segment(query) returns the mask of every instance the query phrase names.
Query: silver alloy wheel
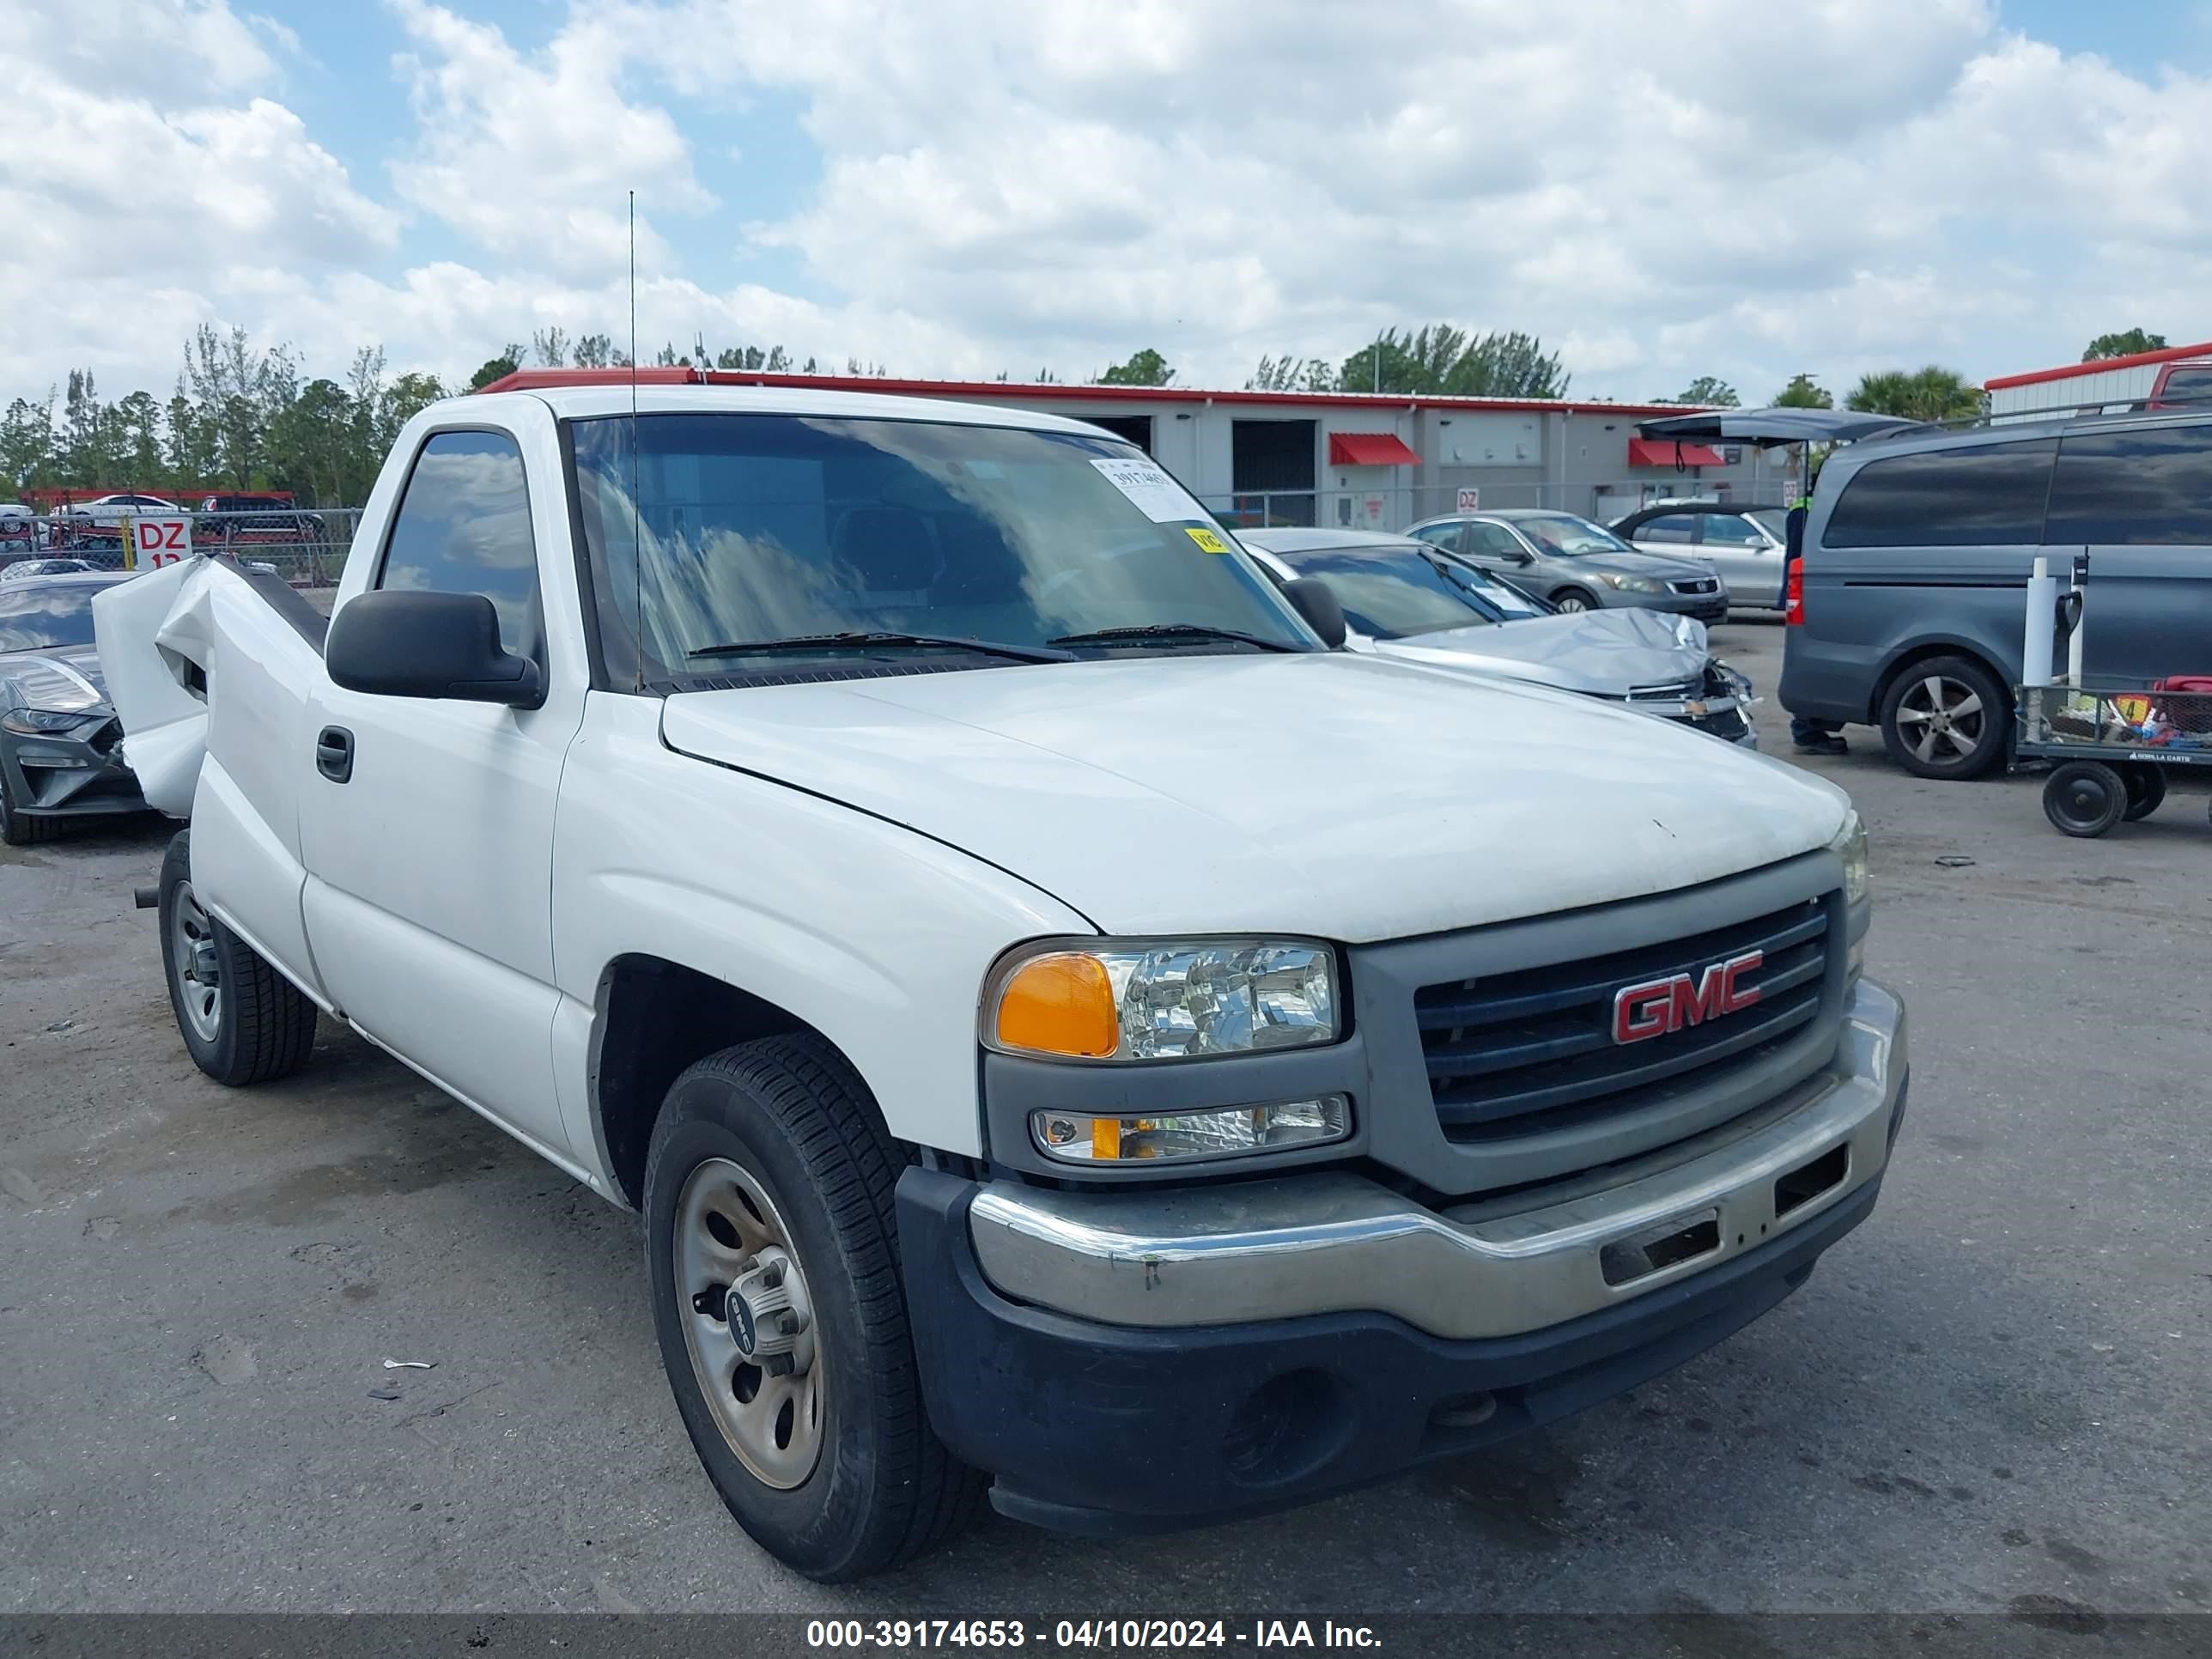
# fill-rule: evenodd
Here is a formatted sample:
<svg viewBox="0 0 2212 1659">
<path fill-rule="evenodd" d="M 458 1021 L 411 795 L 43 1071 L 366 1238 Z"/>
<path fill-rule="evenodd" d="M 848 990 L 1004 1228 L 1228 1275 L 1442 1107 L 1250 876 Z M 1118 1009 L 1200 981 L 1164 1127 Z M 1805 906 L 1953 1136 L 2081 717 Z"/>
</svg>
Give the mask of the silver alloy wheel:
<svg viewBox="0 0 2212 1659">
<path fill-rule="evenodd" d="M 762 1183 L 733 1161 L 712 1158 L 691 1171 L 678 1198 L 672 1239 L 677 1294 L 695 1377 L 729 1446 L 749 1472 L 768 1486 L 787 1491 L 800 1485 L 813 1473 L 824 1438 L 823 1370 L 805 1278 L 790 1231 Z"/>
<path fill-rule="evenodd" d="M 224 1012 L 220 971 L 212 922 L 196 901 L 190 882 L 182 882 L 175 890 L 171 923 L 171 948 L 180 1005 L 194 1034 L 204 1042 L 213 1042 L 220 1036 Z"/>
<path fill-rule="evenodd" d="M 1988 713 L 1978 693 L 1965 682 L 1930 674 L 1907 689 L 1898 704 L 1894 719 L 1912 755 L 1925 764 L 1947 764 L 1966 759 L 1980 747 L 1987 728 Z"/>
<path fill-rule="evenodd" d="M 1584 612 L 1589 609 L 1587 601 L 1578 594 L 1569 593 L 1554 601 L 1555 607 L 1559 612 L 1570 614 Z"/>
</svg>

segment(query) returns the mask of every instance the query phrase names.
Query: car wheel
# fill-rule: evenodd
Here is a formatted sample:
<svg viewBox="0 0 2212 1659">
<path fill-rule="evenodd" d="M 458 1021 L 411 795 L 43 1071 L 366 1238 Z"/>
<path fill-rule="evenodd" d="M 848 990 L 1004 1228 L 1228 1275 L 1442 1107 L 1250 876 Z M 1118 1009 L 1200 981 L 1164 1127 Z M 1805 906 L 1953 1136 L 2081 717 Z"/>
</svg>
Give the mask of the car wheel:
<svg viewBox="0 0 2212 1659">
<path fill-rule="evenodd" d="M 2047 818 L 2062 833 L 2079 839 L 2103 836 L 2122 821 L 2129 804 L 2128 791 L 2120 773 L 2112 767 L 2099 762 L 2069 762 L 2057 767 L 2046 780 L 2042 800 Z"/>
<path fill-rule="evenodd" d="M 1597 603 L 1594 597 L 1583 590 L 1570 587 L 1553 596 L 1552 603 L 1559 611 L 1570 614 L 1587 611 L 1597 608 Z"/>
<path fill-rule="evenodd" d="M 158 911 L 165 972 L 177 1025 L 194 1062 L 204 1073 L 228 1087 L 272 1081 L 298 1070 L 311 1053 L 318 1012 L 314 1003 L 202 906 L 191 887 L 189 830 L 174 836 L 164 860 L 160 883 Z"/>
<path fill-rule="evenodd" d="M 0 769 L 0 842 L 10 846 L 24 846 L 49 840 L 60 832 L 61 822 L 51 817 L 26 815 L 15 808 L 3 768 Z"/>
<path fill-rule="evenodd" d="M 2003 759 L 2012 715 L 2007 694 L 1995 677 L 1978 661 L 1952 655 L 1915 665 L 1893 678 L 1881 702 L 1880 726 L 1889 757 L 1914 775 L 1938 780 L 1964 780 L 1983 776 Z"/>
<path fill-rule="evenodd" d="M 2127 805 L 2123 816 L 2125 822 L 2136 822 L 2148 817 L 2156 811 L 2165 799 L 2167 787 L 2162 769 L 2155 764 L 2137 763 L 2119 769 L 2126 789 Z"/>
<path fill-rule="evenodd" d="M 901 1565 L 940 1541 L 975 1512 L 986 1478 L 955 1461 L 930 1428 L 924 1410 L 900 1273 L 893 1189 L 908 1158 L 885 1130 L 864 1083 L 830 1044 L 812 1034 L 775 1037 L 726 1049 L 692 1066 L 672 1085 L 654 1128 L 645 1180 L 644 1212 L 655 1326 L 671 1386 L 691 1441 L 720 1497 L 744 1530 L 777 1559 L 819 1582 L 854 1580 Z"/>
</svg>

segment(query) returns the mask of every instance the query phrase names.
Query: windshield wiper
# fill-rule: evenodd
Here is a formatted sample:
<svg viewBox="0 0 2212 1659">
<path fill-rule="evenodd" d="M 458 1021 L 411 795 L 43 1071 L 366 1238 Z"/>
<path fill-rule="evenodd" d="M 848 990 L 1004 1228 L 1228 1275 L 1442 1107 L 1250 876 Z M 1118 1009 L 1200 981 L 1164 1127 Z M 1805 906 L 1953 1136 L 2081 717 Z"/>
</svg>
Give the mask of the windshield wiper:
<svg viewBox="0 0 2212 1659">
<path fill-rule="evenodd" d="M 889 630 L 851 630 L 806 635 L 714 644 L 687 651 L 687 659 L 720 656 L 884 647 L 957 648 L 1023 662 L 1065 662 L 1077 659 L 1073 653 L 1063 650 L 986 641 L 971 637 L 945 636 Z"/>
<path fill-rule="evenodd" d="M 1274 652 L 1292 652 L 1301 648 L 1294 645 L 1236 630 L 1181 622 L 1108 628 L 1057 636 L 1049 642 L 1054 646 L 1216 641 L 1241 643 Z"/>
</svg>

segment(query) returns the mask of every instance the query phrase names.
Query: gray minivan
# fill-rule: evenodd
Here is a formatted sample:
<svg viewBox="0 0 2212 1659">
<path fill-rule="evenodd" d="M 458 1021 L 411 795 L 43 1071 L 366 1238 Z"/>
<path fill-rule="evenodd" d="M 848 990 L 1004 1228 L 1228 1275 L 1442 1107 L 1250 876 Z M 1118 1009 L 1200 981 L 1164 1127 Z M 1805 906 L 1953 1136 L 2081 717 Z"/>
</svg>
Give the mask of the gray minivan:
<svg viewBox="0 0 2212 1659">
<path fill-rule="evenodd" d="M 1837 450 L 1822 467 L 1806 526 L 1799 589 L 1789 605 L 1779 701 L 1794 716 L 1879 725 L 1890 757 L 1917 775 L 1948 780 L 1981 776 L 2007 757 L 2025 627 L 2025 586 L 2039 553 L 2063 579 L 2080 552 L 2091 557 L 2083 630 L 2085 678 L 2108 684 L 2212 671 L 2212 415 L 2138 416 L 2088 417 L 1873 439 Z"/>
</svg>

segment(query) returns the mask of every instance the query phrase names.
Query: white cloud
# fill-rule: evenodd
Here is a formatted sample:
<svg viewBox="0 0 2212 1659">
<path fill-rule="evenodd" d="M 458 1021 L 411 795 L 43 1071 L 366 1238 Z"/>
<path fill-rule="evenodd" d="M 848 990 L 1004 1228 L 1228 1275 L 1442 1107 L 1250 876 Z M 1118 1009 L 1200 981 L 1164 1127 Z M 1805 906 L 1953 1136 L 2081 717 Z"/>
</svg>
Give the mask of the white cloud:
<svg viewBox="0 0 2212 1659">
<path fill-rule="evenodd" d="M 0 151 L 0 216 L 18 230 L 0 259 L 0 395 L 42 385 L 74 361 L 164 385 L 180 337 L 204 318 L 295 342 L 324 371 L 380 338 L 395 363 L 459 374 L 532 327 L 623 331 L 623 190 L 639 188 L 641 340 L 768 343 L 943 376 L 1049 366 L 1076 376 L 1155 344 L 1193 381 L 1237 385 L 1263 351 L 1344 356 L 1381 326 L 1437 320 L 1534 331 L 1565 353 L 1580 392 L 1644 398 L 1716 373 L 1759 398 L 1803 368 L 1840 390 L 1864 369 L 1939 359 L 1979 376 L 2070 356 L 2092 333 L 2137 323 L 2189 338 L 2212 261 L 2212 82 L 2170 70 L 2150 81 L 2002 29 L 1989 0 L 1887 0 L 1747 9 L 1736 0 L 1595 0 L 1547 9 L 1516 0 L 1428 0 L 1363 9 L 1333 0 L 576 0 L 547 44 L 522 46 L 454 3 L 387 0 L 408 48 L 389 71 L 414 112 L 387 156 L 330 154 L 283 76 L 318 48 L 313 15 L 293 15 L 305 40 L 216 0 L 37 0 L 21 40 L 36 109 Z M 805 179 L 797 208 L 769 223 L 744 224 L 702 184 L 695 157 L 740 171 L 770 167 Z M 153 200 L 195 224 L 170 260 L 143 274 L 118 261 L 117 235 Z M 105 90 L 116 54 L 155 50 L 175 64 L 167 104 Z M 798 262 L 805 294 L 736 281 L 745 243 Z M 800 112 L 783 142 L 757 125 L 763 106 Z M 738 149 L 724 122 L 755 116 Z"/>
</svg>

